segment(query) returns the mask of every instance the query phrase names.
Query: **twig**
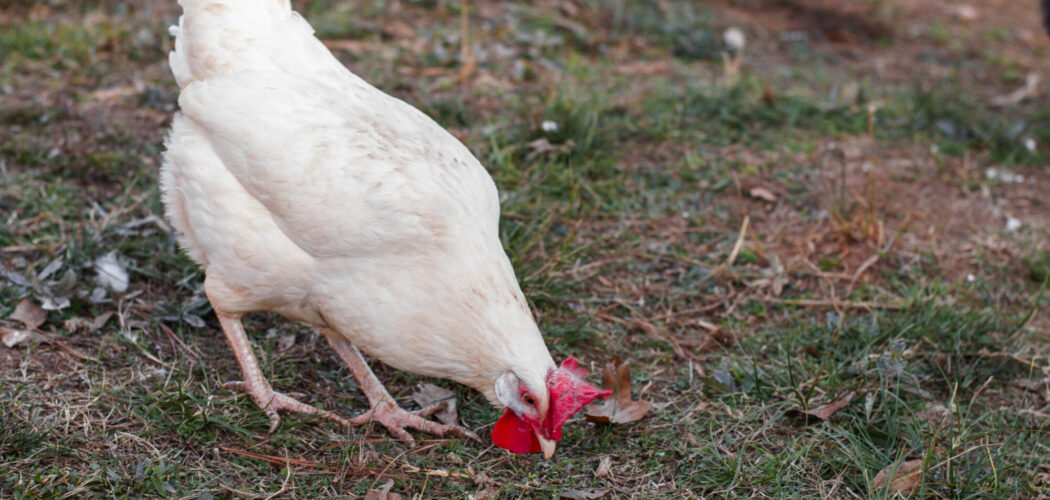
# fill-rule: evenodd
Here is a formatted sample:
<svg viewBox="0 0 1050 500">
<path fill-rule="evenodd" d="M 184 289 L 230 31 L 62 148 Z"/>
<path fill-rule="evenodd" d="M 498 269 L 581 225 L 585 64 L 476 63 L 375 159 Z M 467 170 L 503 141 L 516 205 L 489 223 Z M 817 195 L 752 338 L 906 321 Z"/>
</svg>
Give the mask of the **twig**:
<svg viewBox="0 0 1050 500">
<path fill-rule="evenodd" d="M 1050 419 L 1050 414 L 1037 411 L 1032 409 L 1026 408 L 1016 409 L 1012 408 L 1008 411 L 1016 412 L 1025 415 L 1046 419 Z"/>
<path fill-rule="evenodd" d="M 847 295 L 849 294 L 858 278 L 870 267 L 877 263 L 880 258 L 880 253 L 875 253 L 859 266 L 855 273 L 853 275 L 847 287 Z"/>
<path fill-rule="evenodd" d="M 88 361 L 96 363 L 101 363 L 97 358 L 91 357 L 81 353 L 64 342 L 55 337 L 35 329 L 35 333 L 41 341 L 54 345 L 58 347 L 73 356 L 85 361 Z"/>
<path fill-rule="evenodd" d="M 460 0 L 461 46 L 461 53 L 460 70 L 457 76 L 460 82 L 465 81 L 473 71 L 476 65 L 475 58 L 471 55 L 469 47 L 469 31 L 468 0 Z"/>
<path fill-rule="evenodd" d="M 743 244 L 747 231 L 749 223 L 749 216 L 745 216 L 739 232 L 738 238 L 724 267 L 727 269 L 733 265 Z"/>
<path fill-rule="evenodd" d="M 892 248 L 899 235 L 909 227 L 913 214 L 909 213 L 900 229 L 894 234 L 883 248 L 875 253 L 861 265 L 853 275 L 847 288 L 847 295 L 852 291 L 854 284 L 863 273 L 880 259 L 882 254 L 887 254 Z"/>
<path fill-rule="evenodd" d="M 703 307 L 690 309 L 681 311 L 672 311 L 659 316 L 654 317 L 652 321 L 664 321 L 681 316 L 701 314 L 711 311 L 720 307 L 730 300 L 732 296 L 726 296 L 726 297 L 718 301 Z"/>
<path fill-rule="evenodd" d="M 868 129 L 872 150 L 872 167 L 869 173 L 870 215 L 869 227 L 867 228 L 869 237 L 873 236 L 872 232 L 876 231 L 878 227 L 878 196 L 877 175 L 880 169 L 880 160 L 878 152 L 878 144 L 874 132 L 874 118 L 876 110 L 876 104 L 870 104 L 868 108 Z M 874 233 L 874 240 L 878 243 L 881 239 L 882 235 L 881 230 Z"/>
<path fill-rule="evenodd" d="M 779 304 L 792 305 L 807 307 L 841 307 L 851 309 L 876 309 L 905 310 L 906 306 L 899 304 L 868 302 L 842 301 L 830 300 L 800 299 L 782 299 L 763 297 L 755 297 L 755 299 L 762 302 Z"/>
<path fill-rule="evenodd" d="M 288 462 L 286 457 L 286 476 L 281 488 L 279 490 L 268 496 L 266 496 L 264 500 L 270 500 L 282 494 L 286 491 L 288 487 L 288 483 L 292 475 L 292 471 L 290 462 Z M 287 455 L 287 450 L 285 450 L 285 454 Z"/>
<path fill-rule="evenodd" d="M 157 323 L 160 327 L 169 338 L 169 341 L 176 343 L 188 354 L 195 358 L 198 362 L 202 362 L 202 361 L 199 355 L 191 350 L 168 326 L 163 323 Z"/>
<path fill-rule="evenodd" d="M 240 497 L 244 497 L 249 498 L 256 500 L 263 500 L 265 497 L 262 495 L 252 493 L 232 488 L 224 484 L 220 484 L 221 487 L 231 493 Z"/>
<path fill-rule="evenodd" d="M 136 342 L 132 342 L 136 347 L 146 358 L 155 363 L 160 365 L 165 368 L 169 370 L 173 370 L 174 368 L 172 365 L 165 363 L 153 355 L 144 347 L 140 345 Z"/>
<path fill-rule="evenodd" d="M 389 467 L 382 470 L 372 467 L 360 467 L 355 470 L 349 471 L 343 471 L 341 466 L 326 464 L 304 460 L 279 457 L 259 454 L 242 450 L 234 449 L 221 446 L 220 450 L 264 461 L 273 464 L 285 465 L 288 464 L 309 469 L 313 469 L 312 473 L 329 474 L 348 474 L 360 476 L 367 476 L 388 477 L 406 479 L 407 476 L 399 474 L 390 474 L 386 472 Z"/>
</svg>

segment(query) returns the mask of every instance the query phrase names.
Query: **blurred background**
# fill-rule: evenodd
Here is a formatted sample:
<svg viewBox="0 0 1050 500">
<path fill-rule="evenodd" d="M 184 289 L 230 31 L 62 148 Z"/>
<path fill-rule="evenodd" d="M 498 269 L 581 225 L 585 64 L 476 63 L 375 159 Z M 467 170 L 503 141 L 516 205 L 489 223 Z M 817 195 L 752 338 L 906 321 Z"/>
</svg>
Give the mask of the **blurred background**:
<svg viewBox="0 0 1050 500">
<path fill-rule="evenodd" d="M 252 401 L 218 386 L 238 372 L 203 295 L 201 271 L 177 249 L 157 195 L 158 160 L 179 93 L 166 63 L 180 9 L 174 0 L 76 2 L 8 0 L 0 3 L 0 347 L 0 496 L 35 498 L 88 495 L 187 498 L 360 495 L 391 480 L 395 494 L 433 496 L 596 498 L 694 496 L 873 498 L 883 496 L 1036 498 L 1050 489 L 1050 330 L 1042 292 L 1049 275 L 1050 44 L 1036 0 L 637 0 L 506 2 L 470 0 L 292 1 L 335 55 L 357 75 L 426 112 L 466 144 L 490 171 L 502 192 L 502 238 L 557 359 L 572 352 L 598 364 L 616 354 L 631 362 L 635 395 L 656 404 L 649 417 L 626 426 L 566 426 L 568 449 L 550 462 L 507 455 L 484 444 L 432 439 L 413 449 L 391 442 L 381 430 L 345 430 L 291 416 L 274 435 Z M 273 384 L 348 415 L 363 410 L 366 401 L 315 332 L 260 314 L 246 323 Z M 441 381 L 459 394 L 462 421 L 476 427 L 497 416 L 478 394 Z M 376 366 L 396 398 L 405 399 L 422 378 Z"/>
</svg>

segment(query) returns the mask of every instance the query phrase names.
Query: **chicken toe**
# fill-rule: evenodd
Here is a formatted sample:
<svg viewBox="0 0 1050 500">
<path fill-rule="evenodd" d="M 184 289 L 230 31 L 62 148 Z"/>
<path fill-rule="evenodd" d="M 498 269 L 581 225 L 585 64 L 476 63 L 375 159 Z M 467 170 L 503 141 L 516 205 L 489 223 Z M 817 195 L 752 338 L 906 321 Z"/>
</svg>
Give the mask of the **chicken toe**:
<svg viewBox="0 0 1050 500">
<path fill-rule="evenodd" d="M 263 375 L 248 340 L 240 320 L 220 314 L 217 314 L 221 325 L 241 368 L 244 380 L 225 383 L 225 387 L 238 390 L 249 395 L 258 406 L 263 409 L 270 422 L 269 433 L 275 431 L 281 421 L 277 411 L 281 410 L 304 414 L 320 416 L 346 426 L 350 425 L 349 421 L 333 413 L 307 405 L 287 395 L 274 391 Z"/>
<path fill-rule="evenodd" d="M 350 426 L 351 422 L 331 412 L 319 409 L 301 402 L 294 398 L 282 393 L 273 391 L 267 382 L 260 386 L 250 386 L 244 381 L 234 381 L 223 384 L 226 388 L 243 392 L 249 395 L 258 406 L 264 411 L 270 422 L 269 433 L 275 432 L 280 423 L 279 410 L 303 414 L 319 416 L 333 421 L 344 426 Z"/>
<path fill-rule="evenodd" d="M 372 421 L 380 423 L 397 439 L 413 444 L 414 440 L 406 429 L 414 429 L 440 436 L 453 435 L 481 441 L 479 437 L 471 431 L 460 426 L 440 424 L 425 418 L 440 410 L 445 403 L 440 403 L 428 406 L 419 410 L 409 411 L 400 408 L 372 371 L 358 349 L 338 333 L 330 330 L 321 329 L 328 342 L 344 361 L 368 399 L 372 409 L 349 420 L 352 425 L 362 425 Z"/>
<path fill-rule="evenodd" d="M 442 405 L 436 405 L 419 410 L 411 411 L 401 409 L 392 398 L 388 401 L 384 399 L 374 405 L 372 409 L 361 415 L 351 418 L 350 422 L 354 425 L 362 425 L 373 421 L 381 424 L 397 439 L 414 445 L 414 439 L 405 429 L 414 429 L 438 436 L 453 435 L 480 441 L 477 435 L 461 426 L 441 424 L 424 418 L 440 409 Z"/>
</svg>

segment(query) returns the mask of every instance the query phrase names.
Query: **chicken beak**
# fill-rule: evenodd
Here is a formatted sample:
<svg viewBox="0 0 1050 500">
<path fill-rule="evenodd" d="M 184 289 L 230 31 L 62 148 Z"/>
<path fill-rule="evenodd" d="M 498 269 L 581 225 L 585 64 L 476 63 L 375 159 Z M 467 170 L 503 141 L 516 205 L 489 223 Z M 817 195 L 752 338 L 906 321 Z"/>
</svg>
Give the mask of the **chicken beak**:
<svg viewBox="0 0 1050 500">
<path fill-rule="evenodd" d="M 536 436 L 539 442 L 542 453 L 545 460 L 549 460 L 553 455 L 555 451 L 556 447 L 556 442 L 552 440 L 547 439 L 537 433 Z"/>
</svg>

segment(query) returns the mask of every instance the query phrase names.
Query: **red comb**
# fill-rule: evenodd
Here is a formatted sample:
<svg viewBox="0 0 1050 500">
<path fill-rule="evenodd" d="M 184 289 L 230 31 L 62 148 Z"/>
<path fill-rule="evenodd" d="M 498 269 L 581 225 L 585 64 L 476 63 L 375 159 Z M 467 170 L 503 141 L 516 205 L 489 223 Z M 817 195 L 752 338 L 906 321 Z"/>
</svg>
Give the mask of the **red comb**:
<svg viewBox="0 0 1050 500">
<path fill-rule="evenodd" d="M 566 420 L 597 397 L 607 397 L 613 392 L 600 389 L 586 382 L 585 378 L 589 371 L 581 366 L 575 357 L 566 358 L 558 369 L 550 372 L 547 377 L 547 385 L 550 402 L 546 420 L 542 424 L 544 433 L 554 441 L 560 440 L 562 426 Z M 494 426 L 492 433 L 493 443 L 514 453 L 521 454 L 536 453 L 541 451 L 539 441 L 536 436 L 537 429 L 508 408 Z"/>
</svg>

